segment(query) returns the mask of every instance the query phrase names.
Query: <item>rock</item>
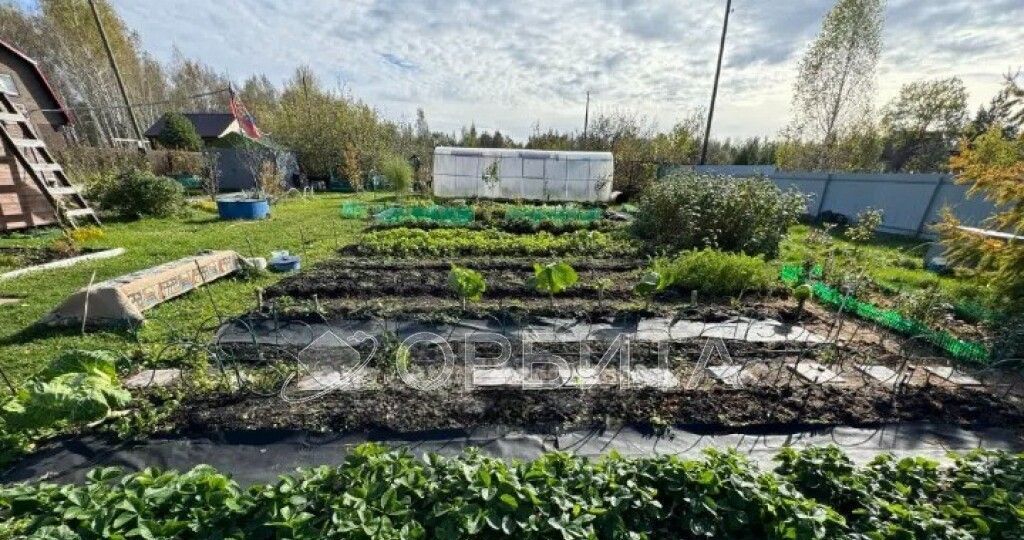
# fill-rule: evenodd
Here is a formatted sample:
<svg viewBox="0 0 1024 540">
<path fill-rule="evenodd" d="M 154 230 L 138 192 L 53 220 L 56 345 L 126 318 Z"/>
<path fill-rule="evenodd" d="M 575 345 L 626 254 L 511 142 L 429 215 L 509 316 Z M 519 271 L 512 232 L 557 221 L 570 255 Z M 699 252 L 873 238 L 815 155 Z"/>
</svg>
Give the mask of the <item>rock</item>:
<svg viewBox="0 0 1024 540">
<path fill-rule="evenodd" d="M 929 247 L 924 256 L 924 268 L 929 271 L 942 275 L 948 274 L 952 272 L 952 268 L 945 256 L 946 250 L 945 246 L 938 242 L 933 242 Z"/>
<path fill-rule="evenodd" d="M 264 271 L 267 269 L 268 265 L 267 259 L 262 257 L 251 257 L 249 258 L 241 258 L 242 262 L 246 267 L 254 269 L 258 271 Z"/>
<path fill-rule="evenodd" d="M 182 373 L 180 369 L 148 369 L 139 372 L 131 376 L 123 381 L 123 387 L 130 388 L 166 387 L 180 380 Z"/>
</svg>

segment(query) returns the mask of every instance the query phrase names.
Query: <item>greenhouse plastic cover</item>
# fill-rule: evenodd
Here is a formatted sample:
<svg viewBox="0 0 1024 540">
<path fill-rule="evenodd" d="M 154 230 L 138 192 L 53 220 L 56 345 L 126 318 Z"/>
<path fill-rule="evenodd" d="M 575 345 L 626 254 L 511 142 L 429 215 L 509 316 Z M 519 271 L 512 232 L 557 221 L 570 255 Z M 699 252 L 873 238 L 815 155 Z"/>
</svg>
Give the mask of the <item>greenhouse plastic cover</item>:
<svg viewBox="0 0 1024 540">
<path fill-rule="evenodd" d="M 611 152 L 584 152 L 502 149 L 437 147 L 434 154 L 433 179 L 434 195 L 439 197 L 462 198 L 523 199 L 525 200 L 605 202 L 611 200 L 614 163 Z"/>
</svg>

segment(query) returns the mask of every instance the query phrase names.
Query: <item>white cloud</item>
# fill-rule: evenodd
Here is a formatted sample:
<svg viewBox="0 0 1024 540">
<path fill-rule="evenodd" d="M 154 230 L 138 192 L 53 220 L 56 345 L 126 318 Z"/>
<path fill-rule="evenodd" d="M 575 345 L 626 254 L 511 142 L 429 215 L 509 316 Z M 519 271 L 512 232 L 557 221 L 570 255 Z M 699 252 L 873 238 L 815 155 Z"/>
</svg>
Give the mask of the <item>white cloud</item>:
<svg viewBox="0 0 1024 540">
<path fill-rule="evenodd" d="M 423 0 L 288 0 L 111 0 L 157 58 L 168 60 L 174 46 L 239 80 L 255 73 L 265 73 L 275 82 L 284 82 L 297 64 L 309 64 L 329 83 L 344 87 L 391 118 L 410 120 L 417 106 L 423 106 L 433 129 L 452 130 L 468 122 L 524 137 L 538 121 L 544 128 L 577 129 L 581 126 L 585 91 L 592 90 L 595 110 L 633 110 L 652 116 L 663 128 L 708 102 L 724 2 L 705 0 L 593 0 L 570 2 L 493 0 L 486 2 Z M 987 100 L 999 86 L 1001 73 L 1024 62 L 1024 3 L 1017 0 L 948 0 L 926 3 L 910 0 L 891 0 L 887 12 L 886 42 L 879 73 L 879 103 L 894 95 L 901 84 L 923 77 L 963 76 L 975 105 Z M 715 121 L 715 136 L 774 135 L 789 119 L 789 96 L 797 58 L 817 31 L 831 0 L 735 0 Z"/>
</svg>

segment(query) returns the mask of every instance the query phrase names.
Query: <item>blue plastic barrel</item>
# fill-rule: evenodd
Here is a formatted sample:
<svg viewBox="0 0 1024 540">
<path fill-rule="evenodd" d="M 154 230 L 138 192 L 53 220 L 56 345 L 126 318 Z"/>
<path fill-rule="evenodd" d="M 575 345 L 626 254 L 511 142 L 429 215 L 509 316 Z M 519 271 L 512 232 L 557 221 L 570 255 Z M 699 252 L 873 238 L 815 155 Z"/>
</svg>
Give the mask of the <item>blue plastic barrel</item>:
<svg viewBox="0 0 1024 540">
<path fill-rule="evenodd" d="M 253 220 L 266 218 L 270 212 L 269 202 L 265 199 L 253 199 L 226 198 L 217 200 L 218 211 L 220 218 L 227 220 Z"/>
</svg>

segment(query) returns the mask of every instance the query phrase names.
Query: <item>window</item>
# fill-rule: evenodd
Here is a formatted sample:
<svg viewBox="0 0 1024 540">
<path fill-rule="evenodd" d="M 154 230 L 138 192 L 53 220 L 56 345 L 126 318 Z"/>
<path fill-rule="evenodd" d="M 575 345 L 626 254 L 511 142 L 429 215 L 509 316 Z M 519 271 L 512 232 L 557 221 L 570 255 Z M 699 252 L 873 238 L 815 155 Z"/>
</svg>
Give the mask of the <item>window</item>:
<svg viewBox="0 0 1024 540">
<path fill-rule="evenodd" d="M 17 96 L 19 93 L 14 79 L 12 75 L 5 73 L 0 73 L 0 90 L 8 94 Z"/>
</svg>

